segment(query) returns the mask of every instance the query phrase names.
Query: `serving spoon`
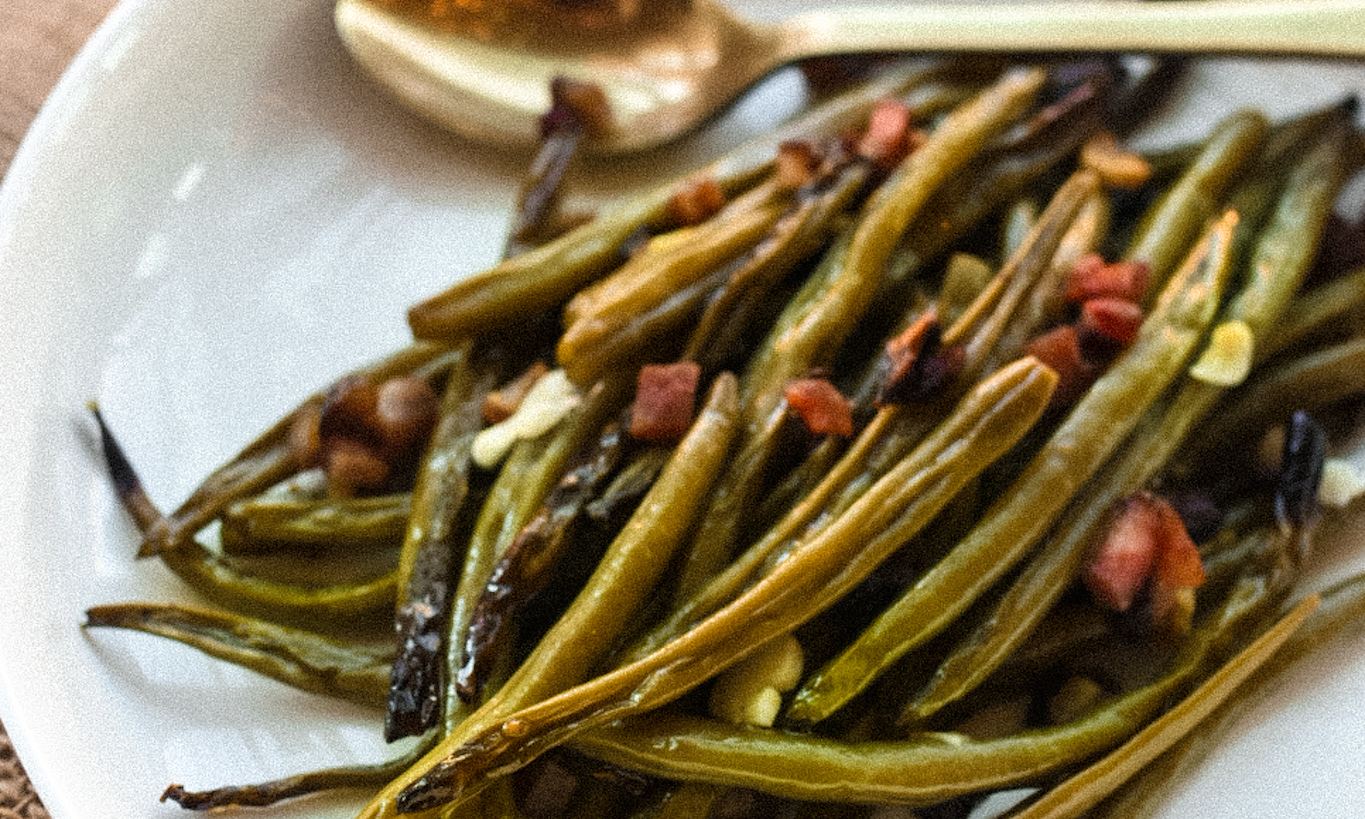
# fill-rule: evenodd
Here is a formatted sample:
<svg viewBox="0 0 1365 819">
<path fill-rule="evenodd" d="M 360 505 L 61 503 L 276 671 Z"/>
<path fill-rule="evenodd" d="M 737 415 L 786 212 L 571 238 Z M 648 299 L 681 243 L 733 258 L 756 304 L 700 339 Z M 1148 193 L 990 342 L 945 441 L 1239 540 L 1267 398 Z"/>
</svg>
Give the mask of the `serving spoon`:
<svg viewBox="0 0 1365 819">
<path fill-rule="evenodd" d="M 1037 3 L 916 3 L 897 6 L 835 8 L 798 14 L 775 24 L 742 20 L 715 0 L 337 0 L 334 19 L 341 38 L 361 66 L 408 107 L 448 129 L 480 142 L 517 146 L 536 142 L 539 117 L 549 108 L 549 81 L 560 76 L 597 83 L 604 90 L 611 109 L 612 126 L 593 135 L 589 149 L 608 154 L 640 151 L 672 141 L 711 118 L 764 76 L 799 59 L 824 55 L 895 52 L 1200 53 L 1365 57 L 1365 0 L 1169 0 L 1162 2 L 1083 0 Z"/>
</svg>

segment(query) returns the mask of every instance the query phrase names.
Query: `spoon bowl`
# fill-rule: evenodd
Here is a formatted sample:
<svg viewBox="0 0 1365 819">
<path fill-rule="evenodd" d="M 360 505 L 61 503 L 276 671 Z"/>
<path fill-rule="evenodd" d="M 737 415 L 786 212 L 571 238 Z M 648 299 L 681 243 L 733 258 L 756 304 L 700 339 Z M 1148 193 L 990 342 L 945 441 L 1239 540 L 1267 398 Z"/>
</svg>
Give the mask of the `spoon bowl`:
<svg viewBox="0 0 1365 819">
<path fill-rule="evenodd" d="M 334 16 L 340 37 L 362 67 L 409 109 L 473 141 L 520 147 L 536 143 L 539 117 L 550 107 L 549 82 L 559 76 L 596 83 L 604 90 L 612 112 L 612 126 L 594 135 L 586 147 L 599 154 L 637 152 L 668 143 L 709 120 L 765 75 L 803 58 L 843 54 L 1000 52 L 1019 53 L 1198 53 L 1365 57 L 1365 0 L 1303 0 L 1291 4 L 1260 0 L 1169 0 L 1162 2 L 1083 0 L 1028 4 L 942 3 L 857 7 L 803 13 L 774 24 L 742 20 L 715 0 L 654 0 L 648 3 L 611 0 L 526 0 L 438 5 L 418 0 L 338 0 Z"/>
</svg>

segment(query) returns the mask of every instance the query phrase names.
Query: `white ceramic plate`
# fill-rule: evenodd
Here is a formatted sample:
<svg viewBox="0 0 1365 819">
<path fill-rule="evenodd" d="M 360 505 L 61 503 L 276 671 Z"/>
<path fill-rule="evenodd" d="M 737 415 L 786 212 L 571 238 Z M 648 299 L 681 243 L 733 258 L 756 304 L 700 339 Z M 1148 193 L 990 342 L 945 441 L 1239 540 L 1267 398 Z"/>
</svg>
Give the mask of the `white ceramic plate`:
<svg viewBox="0 0 1365 819">
<path fill-rule="evenodd" d="M 78 629 L 86 607 L 106 601 L 191 599 L 156 563 L 132 560 L 135 537 L 112 498 L 93 447 L 84 402 L 97 398 L 140 468 L 154 498 L 168 507 L 307 390 L 406 341 L 405 305 L 495 260 L 524 157 L 499 155 L 452 139 L 398 110 L 361 78 L 334 39 L 327 0 L 215 3 L 204 0 L 130 0 L 119 7 L 76 61 L 35 123 L 0 192 L 0 465 L 0 715 L 55 819 L 181 815 L 156 797 L 172 781 L 197 789 L 269 779 L 318 766 L 384 758 L 376 714 L 301 694 L 153 637 Z M 1365 795 L 1357 742 L 1365 704 L 1365 641 L 1357 640 L 1301 669 L 1289 689 L 1254 712 L 1220 756 L 1175 796 L 1171 816 L 1347 816 Z M 1239 102 L 1257 101 L 1279 115 L 1330 100 L 1347 87 L 1365 88 L 1365 68 L 1268 69 L 1239 64 L 1205 72 L 1171 128 L 1211 120 Z M 613 180 L 670 172 L 767 123 L 795 102 L 795 83 L 779 78 L 714 132 L 661 161 L 641 161 L 613 170 Z M 327 797 L 280 808 L 271 816 L 338 817 L 352 814 L 360 797 Z M 803 4 L 752 1 L 741 8 L 771 14 Z M 1333 569 L 1340 572 L 1355 554 L 1336 549 Z"/>
</svg>

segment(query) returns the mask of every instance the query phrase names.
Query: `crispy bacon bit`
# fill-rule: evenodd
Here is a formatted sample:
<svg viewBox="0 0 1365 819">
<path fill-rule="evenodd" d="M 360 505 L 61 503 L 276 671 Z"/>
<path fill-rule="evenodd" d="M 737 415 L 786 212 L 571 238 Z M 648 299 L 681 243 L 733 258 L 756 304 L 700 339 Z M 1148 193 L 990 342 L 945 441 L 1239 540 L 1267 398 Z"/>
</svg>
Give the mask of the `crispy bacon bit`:
<svg viewBox="0 0 1365 819">
<path fill-rule="evenodd" d="M 1105 297 L 1115 297 L 1141 304 L 1147 288 L 1150 273 L 1148 266 L 1143 262 L 1127 261 L 1107 263 L 1097 254 L 1091 253 L 1078 259 L 1072 269 L 1066 288 L 1066 300 L 1078 305 L 1092 298 Z"/>
<path fill-rule="evenodd" d="M 482 416 L 485 422 L 491 424 L 499 423 L 512 416 L 534 384 L 549 371 L 549 366 L 538 360 L 511 381 L 488 394 L 482 404 L 481 409 Z"/>
<path fill-rule="evenodd" d="M 1152 624 L 1167 631 L 1181 632 L 1188 629 L 1194 603 L 1194 589 L 1204 582 L 1205 574 L 1198 550 L 1175 509 L 1165 500 L 1149 492 L 1141 492 L 1124 500 L 1085 567 L 1083 581 L 1097 602 L 1118 612 L 1128 611 L 1140 594 L 1145 593 Z"/>
<path fill-rule="evenodd" d="M 796 190 L 810 183 L 814 178 L 821 162 L 821 153 L 814 144 L 806 140 L 786 140 L 781 143 L 778 149 L 776 164 L 776 176 L 779 185 L 785 189 Z"/>
<path fill-rule="evenodd" d="M 1086 586 L 1097 601 L 1108 608 L 1122 612 L 1128 610 L 1150 575 L 1156 559 L 1159 518 L 1151 495 L 1143 493 L 1125 500 L 1088 562 L 1083 577 Z"/>
<path fill-rule="evenodd" d="M 808 377 L 790 381 L 783 391 L 789 406 L 798 414 L 808 431 L 816 435 L 833 435 L 848 436 L 853 434 L 854 426 L 850 403 L 830 381 L 824 378 Z"/>
<path fill-rule="evenodd" d="M 1092 338 L 1097 336 L 1104 340 L 1126 346 L 1135 339 L 1143 320 L 1142 308 L 1136 303 L 1127 299 L 1109 296 L 1088 298 L 1082 305 L 1077 326 L 1078 332 L 1082 338 Z"/>
<path fill-rule="evenodd" d="M 870 116 L 867 128 L 859 138 L 855 150 L 857 155 L 884 166 L 894 165 L 910 152 L 912 145 L 912 113 L 908 106 L 898 100 L 884 99 L 877 104 Z"/>
<path fill-rule="evenodd" d="M 361 377 L 348 377 L 334 384 L 328 391 L 325 397 L 319 421 L 319 433 L 324 442 L 330 438 L 342 436 L 374 441 L 377 437 L 373 428 L 373 421 L 379 388 L 371 380 Z"/>
<path fill-rule="evenodd" d="M 939 331 L 939 322 L 937 312 L 931 309 L 924 312 L 904 330 L 885 344 L 886 354 L 898 365 L 898 369 L 908 366 L 917 358 L 923 354 L 932 353 Z"/>
<path fill-rule="evenodd" d="M 383 442 L 385 453 L 391 460 L 400 460 L 408 458 L 425 443 L 436 423 L 439 412 L 439 398 L 425 379 L 411 376 L 389 378 L 380 384 L 376 397 L 374 425 Z"/>
<path fill-rule="evenodd" d="M 955 371 L 960 355 L 960 350 L 941 347 L 941 325 L 936 311 L 928 310 L 902 332 L 886 343 L 884 359 L 885 376 L 875 401 L 878 406 L 910 402 L 931 394 Z"/>
<path fill-rule="evenodd" d="M 567 120 L 573 124 L 580 125 L 591 135 L 599 135 L 610 131 L 613 126 L 613 119 L 607 97 L 599 85 L 560 76 L 551 80 L 551 107 L 541 119 L 540 125 L 543 136 L 564 128 Z"/>
<path fill-rule="evenodd" d="M 301 412 L 290 431 L 290 448 L 301 467 L 321 466 L 327 477 L 329 491 L 343 497 L 382 488 L 396 469 L 406 466 L 428 438 L 437 418 L 439 400 L 426 380 L 413 377 L 395 377 L 376 384 L 366 378 L 355 377 L 341 380 L 329 390 L 319 409 Z"/>
<path fill-rule="evenodd" d="M 673 193 L 667 204 L 667 216 L 679 226 L 688 226 L 702 223 L 718 212 L 725 205 L 726 195 L 718 182 L 712 176 L 700 176 L 687 180 L 683 186 Z"/>
<path fill-rule="evenodd" d="M 1027 346 L 1027 352 L 1054 370 L 1060 379 L 1051 399 L 1052 407 L 1069 406 L 1081 396 L 1095 378 L 1095 369 L 1083 356 L 1079 335 L 1072 325 L 1063 325 L 1034 338 Z"/>
<path fill-rule="evenodd" d="M 701 367 L 694 362 L 681 362 L 676 364 L 647 365 L 642 368 L 637 378 L 637 391 L 631 410 L 630 435 L 638 440 L 665 441 L 680 439 L 691 426 Z"/>
<path fill-rule="evenodd" d="M 376 489 L 384 485 L 391 473 L 390 465 L 376 448 L 368 443 L 353 438 L 336 437 L 324 440 L 322 455 L 322 466 L 327 477 L 329 492 L 339 497 L 348 497 L 364 491 Z"/>
<path fill-rule="evenodd" d="M 1160 546 L 1154 571 L 1154 579 L 1160 584 L 1173 588 L 1193 588 L 1202 585 L 1207 578 L 1198 549 L 1188 532 L 1181 517 L 1171 504 L 1154 495 L 1158 517 L 1158 540 Z"/>
<path fill-rule="evenodd" d="M 821 95 L 838 91 L 876 71 L 882 62 L 865 54 L 848 55 L 844 54 L 837 54 L 805 58 L 797 64 L 810 91 L 817 95 Z"/>
<path fill-rule="evenodd" d="M 315 404 L 309 404 L 295 418 L 290 429 L 289 442 L 291 454 L 298 466 L 304 469 L 318 466 L 321 449 L 321 435 L 320 430 L 321 408 Z"/>
</svg>

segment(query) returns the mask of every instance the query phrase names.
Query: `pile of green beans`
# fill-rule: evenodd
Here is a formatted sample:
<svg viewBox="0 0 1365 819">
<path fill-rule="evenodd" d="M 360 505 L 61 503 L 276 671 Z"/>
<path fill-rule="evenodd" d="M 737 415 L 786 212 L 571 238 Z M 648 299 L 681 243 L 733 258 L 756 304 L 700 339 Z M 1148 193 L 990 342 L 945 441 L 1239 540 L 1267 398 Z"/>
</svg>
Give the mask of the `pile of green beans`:
<svg viewBox="0 0 1365 819">
<path fill-rule="evenodd" d="M 387 738 L 419 737 L 389 762 L 163 795 L 190 809 L 259 806 L 338 787 L 372 793 L 360 816 L 701 818 L 749 802 L 793 816 L 869 816 L 880 806 L 969 806 L 999 791 L 1025 789 L 1013 817 L 1139 816 L 1167 779 L 1207 751 L 1204 727 L 1237 712 L 1239 696 L 1339 629 L 1365 606 L 1365 580 L 1348 580 L 1320 600 L 1300 580 L 1312 558 L 1322 464 L 1365 385 L 1364 342 L 1343 329 L 1365 310 L 1365 272 L 1314 265 L 1342 190 L 1365 156 L 1349 103 L 1275 123 L 1250 110 L 1208 124 L 1207 137 L 1151 159 L 1149 179 L 1121 182 L 1084 148 L 1128 131 L 1153 90 L 1107 64 L 970 67 L 948 61 L 893 67 L 834 98 L 767 138 L 600 213 L 545 245 L 524 250 L 410 309 L 413 344 L 337 382 L 415 376 L 440 397 L 435 424 L 413 473 L 377 492 L 348 497 L 318 489 L 295 441 L 301 418 L 324 411 L 335 392 L 316 392 L 214 473 L 168 514 L 152 506 L 126 453 L 95 410 L 113 486 L 142 534 L 139 555 L 157 557 L 214 609 L 142 602 L 90 608 L 86 626 L 128 628 L 170 638 L 298 688 L 375 707 Z M 1151 621 L 1147 597 L 1122 613 L 1103 608 L 1079 580 L 1124 500 L 1140 493 L 1200 498 L 1204 516 L 1185 516 L 1206 570 L 1183 627 Z M 1131 338 L 1089 337 L 1081 363 L 1049 361 L 1033 341 L 1080 318 L 1064 297 L 1074 271 L 1093 253 L 1147 272 Z M 490 396 L 539 361 L 563 373 L 574 389 L 555 424 L 519 438 L 490 463 L 480 454 Z M 690 425 L 679 436 L 647 440 L 631 427 L 641 367 L 678 364 L 699 375 Z M 852 434 L 813 433 L 803 424 L 789 387 L 815 377 L 847 396 Z M 860 154 L 869 113 L 890 99 L 908 107 L 915 120 L 903 153 Z M 1245 373 L 1223 381 L 1200 373 L 1222 329 L 1235 326 L 1250 339 Z M 716 214 L 684 226 L 669 201 L 702 178 L 727 197 Z M 784 176 L 795 143 L 821 157 L 797 183 Z M 1267 461 L 1261 441 L 1281 432 L 1288 439 L 1278 463 Z"/>
</svg>

